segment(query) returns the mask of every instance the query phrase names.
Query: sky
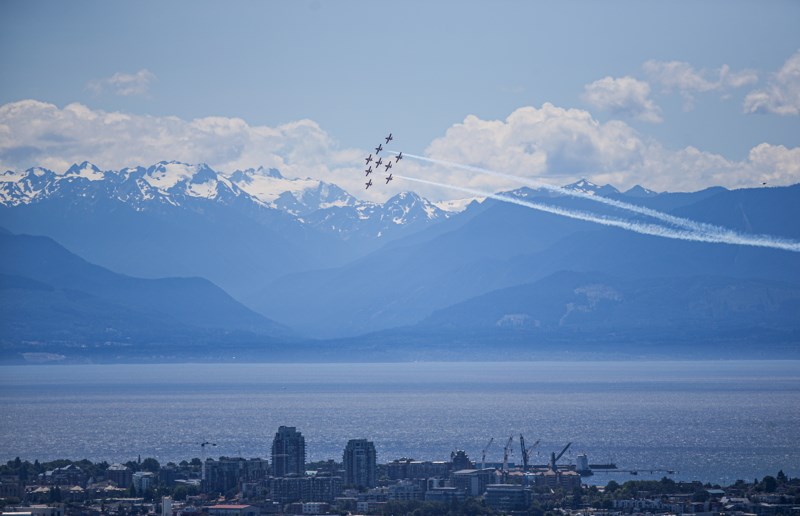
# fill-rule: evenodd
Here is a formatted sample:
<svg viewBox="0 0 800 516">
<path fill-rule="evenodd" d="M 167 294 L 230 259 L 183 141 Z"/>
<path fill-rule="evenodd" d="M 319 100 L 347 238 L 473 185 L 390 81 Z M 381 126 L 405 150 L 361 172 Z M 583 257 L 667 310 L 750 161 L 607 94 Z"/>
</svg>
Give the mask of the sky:
<svg viewBox="0 0 800 516">
<path fill-rule="evenodd" d="M 287 177 L 310 177 L 339 184 L 358 197 L 377 201 L 410 188 L 436 200 L 461 197 L 464 193 L 401 180 L 364 191 L 363 158 L 391 131 L 394 150 L 564 185 L 582 178 L 626 189 L 638 184 L 659 191 L 692 191 L 716 185 L 737 188 L 800 183 L 800 3 L 792 1 L 576 1 L 554 2 L 492 1 L 144 1 L 138 2 L 3 0 L 0 9 L 0 170 L 21 170 L 40 165 L 59 172 L 84 159 L 110 170 L 168 160 L 206 164 L 225 172 L 251 167 L 277 167 Z M 480 190 L 495 191 L 521 186 L 510 180 L 408 159 L 397 164 L 397 174 Z"/>
</svg>

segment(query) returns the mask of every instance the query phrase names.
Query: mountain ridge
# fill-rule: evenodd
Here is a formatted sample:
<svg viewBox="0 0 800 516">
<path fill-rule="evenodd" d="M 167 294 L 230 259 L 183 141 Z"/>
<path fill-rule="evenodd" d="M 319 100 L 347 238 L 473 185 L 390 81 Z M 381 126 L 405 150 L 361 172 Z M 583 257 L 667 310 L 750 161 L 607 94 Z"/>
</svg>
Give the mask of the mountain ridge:
<svg viewBox="0 0 800 516">
<path fill-rule="evenodd" d="M 339 345 L 344 356 L 365 344 L 374 358 L 389 350 L 378 340 L 385 337 L 401 350 L 403 341 L 436 348 L 435 336 L 449 343 L 483 340 L 497 347 L 506 336 L 521 346 L 531 334 L 559 343 L 573 335 L 581 342 L 612 342 L 616 335 L 633 346 L 636 339 L 687 342 L 689 324 L 677 324 L 671 329 L 657 328 L 658 317 L 652 316 L 653 336 L 638 328 L 591 326 L 586 311 L 573 311 L 566 320 L 582 320 L 582 326 L 547 330 L 525 327 L 526 321 L 537 319 L 520 306 L 495 315 L 501 326 L 469 326 L 493 311 L 490 303 L 443 328 L 429 323 L 494 295 L 511 299 L 518 288 L 532 299 L 536 293 L 523 288 L 562 273 L 612 277 L 611 290 L 599 290 L 591 295 L 648 289 L 665 293 L 662 305 L 649 298 L 643 306 L 663 306 L 689 321 L 682 290 L 669 288 L 672 282 L 696 293 L 699 300 L 713 291 L 791 293 L 800 282 L 800 258 L 797 253 L 773 249 L 667 239 L 544 212 L 490 198 L 466 204 L 463 211 L 444 214 L 437 205 L 412 192 L 401 192 L 381 204 L 360 202 L 338 186 L 314 180 L 286 180 L 277 169 L 247 169 L 224 175 L 207 166 L 163 161 L 148 167 L 127 167 L 123 173 L 105 172 L 85 161 L 60 174 L 40 168 L 0 176 L 0 189 L 26 195 L 32 202 L 0 205 L 0 224 L 13 232 L 47 236 L 88 261 L 129 276 L 151 278 L 195 276 L 205 278 L 259 314 L 300 333 L 306 344 L 332 360 Z M 657 193 L 638 186 L 623 192 L 610 185 L 599 186 L 584 179 L 562 187 L 575 193 L 568 195 L 556 189 L 518 188 L 502 195 L 547 205 L 563 212 L 588 213 L 636 224 L 651 224 L 659 221 L 645 210 L 626 210 L 620 202 L 752 236 L 761 234 L 800 240 L 800 185 L 733 190 L 714 186 L 697 192 Z M 56 292 L 62 305 L 73 299 L 88 311 L 120 321 L 119 313 L 92 301 L 109 295 L 90 281 L 53 285 L 49 279 L 0 270 L 6 283 L 26 292 L 32 302 L 49 303 Z M 761 326 L 753 322 L 759 313 L 755 306 L 741 318 L 754 323 L 744 328 L 732 316 L 729 327 L 740 329 L 753 339 L 795 342 L 796 325 L 791 298 Z M 745 339 L 703 318 L 691 330 L 711 343 Z M 573 290 L 553 291 L 552 302 L 562 298 L 577 307 L 587 304 Z M 187 313 L 169 315 L 175 325 Z M 713 278 L 722 278 L 726 286 L 718 287 Z M 294 192 L 283 189 L 289 184 L 299 187 Z"/>
</svg>

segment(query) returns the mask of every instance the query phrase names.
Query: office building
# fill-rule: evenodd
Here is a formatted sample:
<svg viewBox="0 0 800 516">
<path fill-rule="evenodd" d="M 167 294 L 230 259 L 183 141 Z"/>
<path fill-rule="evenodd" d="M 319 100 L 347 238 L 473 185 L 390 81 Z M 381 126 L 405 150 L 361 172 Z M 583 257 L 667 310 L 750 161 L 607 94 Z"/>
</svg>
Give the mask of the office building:
<svg viewBox="0 0 800 516">
<path fill-rule="evenodd" d="M 376 454 L 374 443 L 365 439 L 352 439 L 348 443 L 344 451 L 343 458 L 343 463 L 345 470 L 345 485 L 360 487 L 376 487 Z"/>
<path fill-rule="evenodd" d="M 296 475 L 301 476 L 305 474 L 305 460 L 306 456 L 305 447 L 305 440 L 302 434 L 297 431 L 295 427 L 289 427 L 281 426 L 275 435 L 272 446 L 272 474 L 276 477 L 283 477 L 291 475 Z"/>
</svg>

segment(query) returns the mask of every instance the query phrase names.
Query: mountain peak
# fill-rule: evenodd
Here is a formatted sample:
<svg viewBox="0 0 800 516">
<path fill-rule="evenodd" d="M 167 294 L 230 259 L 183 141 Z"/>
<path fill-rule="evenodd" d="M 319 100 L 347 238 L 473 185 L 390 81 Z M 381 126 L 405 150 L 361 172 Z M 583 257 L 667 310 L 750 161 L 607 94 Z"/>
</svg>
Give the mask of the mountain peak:
<svg viewBox="0 0 800 516">
<path fill-rule="evenodd" d="M 64 174 L 64 176 L 77 176 L 93 181 L 105 179 L 105 174 L 96 166 L 88 161 L 84 161 L 79 164 L 73 164 Z"/>
<path fill-rule="evenodd" d="M 278 169 L 274 168 L 265 169 L 265 168 L 261 166 L 256 170 L 259 174 L 278 179 L 284 179 L 284 178 Z"/>
<path fill-rule="evenodd" d="M 653 191 L 643 187 L 639 185 L 636 185 L 623 193 L 630 197 L 643 198 L 658 196 L 658 192 Z"/>
<path fill-rule="evenodd" d="M 602 187 L 582 177 L 579 181 L 563 186 L 564 190 L 565 189 L 582 193 L 589 195 L 597 195 L 604 196 L 612 194 L 620 194 L 619 190 L 612 186 L 607 184 Z"/>
</svg>

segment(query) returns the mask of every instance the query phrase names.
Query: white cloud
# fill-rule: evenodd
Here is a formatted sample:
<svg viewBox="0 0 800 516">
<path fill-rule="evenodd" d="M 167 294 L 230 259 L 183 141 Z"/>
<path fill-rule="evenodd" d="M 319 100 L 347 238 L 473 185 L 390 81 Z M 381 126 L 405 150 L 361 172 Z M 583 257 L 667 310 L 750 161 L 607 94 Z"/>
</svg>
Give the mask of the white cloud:
<svg viewBox="0 0 800 516">
<path fill-rule="evenodd" d="M 680 61 L 664 61 L 648 60 L 643 65 L 643 69 L 651 82 L 660 85 L 664 92 L 669 93 L 676 91 L 684 98 L 684 109 L 690 110 L 694 107 L 694 94 L 715 91 L 721 92 L 753 84 L 759 80 L 756 72 L 751 70 L 744 70 L 737 72 L 732 72 L 726 64 L 715 70 L 697 70 L 688 63 Z"/>
<path fill-rule="evenodd" d="M 52 104 L 31 100 L 0 105 L 0 170 L 12 169 L 21 170 L 34 166 L 42 166 L 57 171 L 66 170 L 71 164 L 89 160 L 104 169 L 119 169 L 129 166 L 148 166 L 161 160 L 176 160 L 194 164 L 204 162 L 221 171 L 228 171 L 261 166 L 278 168 L 286 177 L 311 177 L 336 183 L 356 194 L 363 194 L 362 171 L 360 166 L 362 150 L 339 149 L 333 139 L 312 120 L 301 120 L 275 127 L 251 125 L 239 118 L 209 117 L 187 120 L 171 116 L 161 117 L 95 110 L 76 102 L 60 108 Z M 379 198 L 387 192 L 370 190 L 364 198 Z"/>
<path fill-rule="evenodd" d="M 143 69 L 133 74 L 116 73 L 110 77 L 89 82 L 86 86 L 95 93 L 100 94 L 108 92 L 121 96 L 143 96 L 148 94 L 150 86 L 157 78 L 153 73 L 146 69 Z"/>
<path fill-rule="evenodd" d="M 634 129 L 620 121 L 611 121 L 603 124 L 592 118 L 587 111 L 576 109 L 562 109 L 546 102 L 541 108 L 527 107 L 519 108 L 503 121 L 485 121 L 470 115 L 463 122 L 448 129 L 445 136 L 434 141 L 426 152 L 433 158 L 505 170 L 515 170 L 523 175 L 535 177 L 571 177 L 611 170 L 626 169 L 641 160 L 642 142 Z"/>
<path fill-rule="evenodd" d="M 746 160 L 736 161 L 691 147 L 677 150 L 668 149 L 656 142 L 644 139 L 631 127 L 619 120 L 601 124 L 586 111 L 560 108 L 545 103 L 540 109 L 528 107 L 518 109 L 505 120 L 484 120 L 471 116 L 450 128 L 443 137 L 433 141 L 426 153 L 432 158 L 480 167 L 559 185 L 585 177 L 599 184 L 609 183 L 623 189 L 639 184 L 659 191 L 692 191 L 716 185 L 732 188 L 757 186 L 766 180 L 772 185 L 786 185 L 800 182 L 800 148 L 788 149 L 784 147 L 762 144 L 754 148 Z M 510 180 L 439 167 L 429 167 L 422 177 L 440 182 L 493 191 L 522 186 Z"/>
<path fill-rule="evenodd" d="M 585 86 L 583 100 L 596 108 L 616 114 L 635 118 L 646 122 L 657 123 L 661 122 L 660 109 L 649 97 L 650 87 L 648 83 L 629 76 L 619 78 L 606 77 Z"/>
<path fill-rule="evenodd" d="M 338 184 L 355 195 L 372 200 L 382 200 L 407 188 L 436 200 L 464 197 L 460 192 L 441 189 L 422 189 L 411 183 L 399 181 L 364 190 L 363 158 L 369 150 L 338 147 L 330 135 L 311 120 L 302 120 L 274 127 L 251 125 L 239 118 L 208 117 L 191 120 L 95 110 L 77 103 L 62 108 L 33 99 L 0 105 L 0 170 L 22 170 L 36 165 L 64 172 L 71 164 L 88 160 L 107 170 L 171 160 L 208 164 L 221 172 L 261 166 L 278 168 L 287 177 L 310 177 Z M 735 161 L 690 147 L 674 151 L 645 138 L 623 121 L 598 122 L 588 111 L 544 104 L 540 107 L 521 107 L 502 120 L 484 120 L 472 115 L 449 128 L 443 136 L 433 141 L 426 152 L 429 157 L 476 166 L 560 185 L 583 178 L 624 188 L 638 184 L 658 190 L 681 191 L 695 190 L 714 185 L 730 187 L 755 186 L 766 180 L 772 185 L 800 183 L 800 149 L 762 144 L 752 149 L 746 160 Z M 395 175 L 407 175 L 491 192 L 523 186 L 511 180 L 427 165 L 407 157 L 394 168 Z"/>
<path fill-rule="evenodd" d="M 787 60 L 779 71 L 771 76 L 766 87 L 762 89 L 752 91 L 746 97 L 744 103 L 744 111 L 748 113 L 773 113 L 781 115 L 800 115 L 800 49 Z"/>
</svg>

